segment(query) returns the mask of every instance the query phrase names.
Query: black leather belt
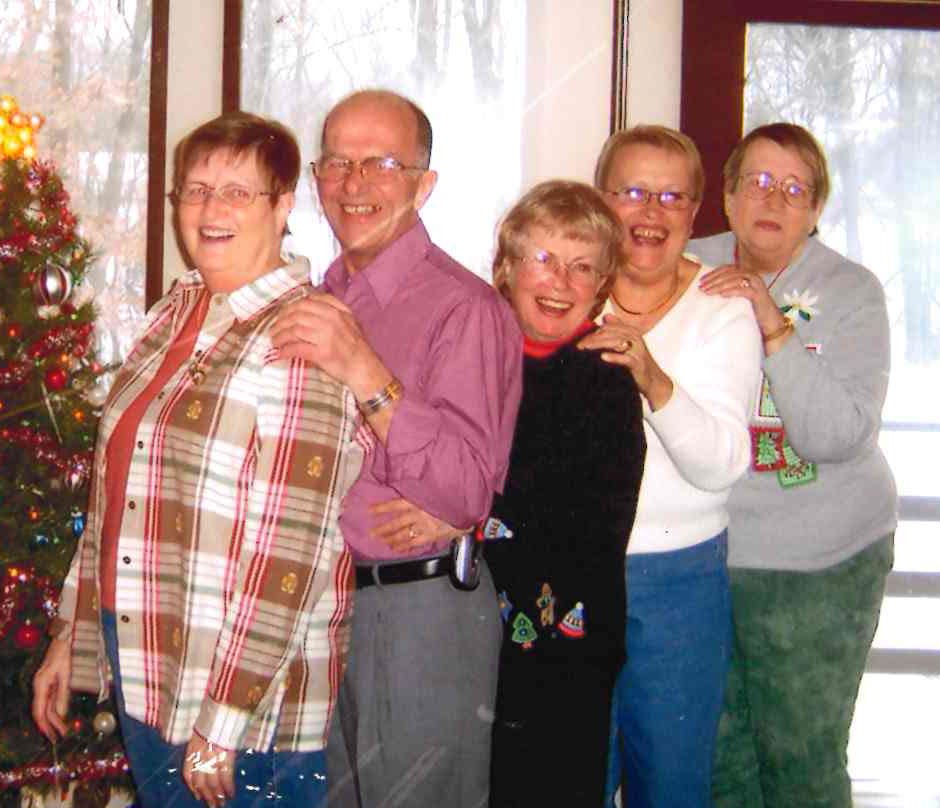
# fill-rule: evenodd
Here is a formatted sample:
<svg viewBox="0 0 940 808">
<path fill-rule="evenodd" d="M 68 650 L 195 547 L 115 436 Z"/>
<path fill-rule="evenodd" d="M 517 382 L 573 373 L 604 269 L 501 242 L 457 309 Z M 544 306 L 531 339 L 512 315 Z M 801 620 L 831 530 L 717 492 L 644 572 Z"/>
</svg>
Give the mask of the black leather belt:
<svg viewBox="0 0 940 808">
<path fill-rule="evenodd" d="M 356 566 L 356 588 L 360 589 L 377 584 L 386 585 L 413 582 L 448 575 L 452 567 L 451 555 L 443 556 L 412 561 Z"/>
</svg>

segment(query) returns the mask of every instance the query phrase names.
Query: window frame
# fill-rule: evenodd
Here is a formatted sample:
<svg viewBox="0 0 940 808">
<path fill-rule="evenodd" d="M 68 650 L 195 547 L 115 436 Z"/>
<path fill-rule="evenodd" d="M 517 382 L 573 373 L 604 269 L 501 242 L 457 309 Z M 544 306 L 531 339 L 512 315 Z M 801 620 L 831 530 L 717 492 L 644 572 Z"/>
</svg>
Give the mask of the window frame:
<svg viewBox="0 0 940 808">
<path fill-rule="evenodd" d="M 150 88 L 149 97 L 148 142 L 148 182 L 146 224 L 145 283 L 145 312 L 163 295 L 164 247 L 164 234 L 166 223 L 166 185 L 165 168 L 167 157 L 168 55 L 169 49 L 169 20 L 170 0 L 152 0 Z"/>
<path fill-rule="evenodd" d="M 721 169 L 723 162 L 742 135 L 746 31 L 748 23 L 782 23 L 880 28 L 940 30 L 940 3 L 925 3 L 919 0 L 789 0 L 785 3 L 768 3 L 764 0 L 683 0 L 682 53 L 682 79 L 680 129 L 695 141 L 701 153 L 705 169 L 707 191 L 695 223 L 694 237 L 710 235 L 727 230 L 721 200 Z"/>
</svg>

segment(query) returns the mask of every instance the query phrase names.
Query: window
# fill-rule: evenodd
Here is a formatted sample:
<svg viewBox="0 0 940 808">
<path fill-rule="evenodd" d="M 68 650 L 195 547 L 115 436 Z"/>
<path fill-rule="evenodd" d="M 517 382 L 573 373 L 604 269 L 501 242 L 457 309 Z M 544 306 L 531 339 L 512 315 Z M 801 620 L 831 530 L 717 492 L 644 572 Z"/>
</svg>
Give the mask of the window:
<svg viewBox="0 0 940 808">
<path fill-rule="evenodd" d="M 726 15 L 713 3 L 686 2 L 684 52 L 694 54 L 683 66 L 683 128 L 701 145 L 712 190 L 698 225 L 705 233 L 726 229 L 720 209 L 720 167 L 742 133 L 771 120 L 790 120 L 810 128 L 827 151 L 834 187 L 819 226 L 822 241 L 873 270 L 885 287 L 892 327 L 892 371 L 880 442 L 898 481 L 901 521 L 896 536 L 896 560 L 855 715 L 849 761 L 858 805 L 932 805 L 940 793 L 940 780 L 930 754 L 940 739 L 936 726 L 923 721 L 923 711 L 940 705 L 940 491 L 940 476 L 928 461 L 940 448 L 940 272 L 937 233 L 940 142 L 934 99 L 940 59 L 940 6 L 898 3 L 790 3 L 783 11 L 744 1 Z"/>
<path fill-rule="evenodd" d="M 86 0 L 59 0 L 53 5 L 22 0 L 4 0 L 0 31 L 0 91 L 14 95 L 25 110 L 43 114 L 47 122 L 38 135 L 38 157 L 54 161 L 71 197 L 71 206 L 99 257 L 88 275 L 95 289 L 99 317 L 96 330 L 100 360 L 104 362 L 120 361 L 127 352 L 135 324 L 143 315 L 148 288 L 151 302 L 159 291 L 160 255 L 151 255 L 152 279 L 149 288 L 147 275 L 148 229 L 162 245 L 162 203 L 148 205 L 148 197 L 162 196 L 163 174 L 150 180 L 151 128 L 162 131 L 165 99 L 157 93 L 156 110 L 148 116 L 155 90 L 165 91 L 165 73 L 152 89 L 152 41 L 163 56 L 157 65 L 165 71 L 167 0 L 125 0 L 109 3 Z M 164 154 L 158 150 L 156 159 L 161 166 Z"/>
<path fill-rule="evenodd" d="M 241 75 L 236 98 L 225 105 L 276 117 L 291 126 L 301 142 L 305 163 L 316 158 L 323 118 L 334 102 L 358 88 L 380 86 L 400 92 L 420 103 L 434 126 L 432 168 L 447 167 L 422 215 L 436 242 L 475 272 L 488 279 L 495 222 L 517 196 L 521 185 L 521 143 L 526 19 L 525 4 L 495 0 L 460 4 L 430 0 L 395 0 L 381 4 L 327 0 L 306 4 L 244 0 L 239 13 Z M 293 234 L 287 248 L 310 257 L 315 273 L 322 273 L 337 251 L 330 230 L 319 212 L 309 171 L 305 169 L 290 227 Z M 233 92 L 230 74 L 224 83 Z M 230 18 L 225 25 L 231 31 L 234 25 Z"/>
</svg>

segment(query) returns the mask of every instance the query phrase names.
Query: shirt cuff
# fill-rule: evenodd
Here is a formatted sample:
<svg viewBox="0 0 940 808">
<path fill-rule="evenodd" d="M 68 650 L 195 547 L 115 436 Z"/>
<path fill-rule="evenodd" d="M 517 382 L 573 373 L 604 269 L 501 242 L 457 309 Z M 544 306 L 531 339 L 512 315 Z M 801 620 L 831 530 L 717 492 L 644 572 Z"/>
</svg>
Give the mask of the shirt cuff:
<svg viewBox="0 0 940 808">
<path fill-rule="evenodd" d="M 243 741 L 253 714 L 244 710 L 216 702 L 207 696 L 203 701 L 201 711 L 193 730 L 206 740 L 227 750 L 237 750 L 242 748 Z"/>
<path fill-rule="evenodd" d="M 384 461 L 373 464 L 373 472 L 380 484 L 391 485 L 404 479 L 421 479 L 428 460 L 424 450 L 435 438 L 440 428 L 440 415 L 432 409 L 410 400 L 407 392 L 400 401 L 393 416 L 384 453 Z"/>
</svg>

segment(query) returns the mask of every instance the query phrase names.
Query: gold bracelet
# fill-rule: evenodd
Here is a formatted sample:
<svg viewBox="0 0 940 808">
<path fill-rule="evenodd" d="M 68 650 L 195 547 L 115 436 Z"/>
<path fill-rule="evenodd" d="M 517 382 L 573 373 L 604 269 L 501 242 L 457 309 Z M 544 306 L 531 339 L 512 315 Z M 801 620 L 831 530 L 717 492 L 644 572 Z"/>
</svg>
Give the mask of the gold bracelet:
<svg viewBox="0 0 940 808">
<path fill-rule="evenodd" d="M 762 335 L 762 339 L 765 344 L 782 336 L 794 328 L 794 323 L 789 319 L 787 319 L 784 325 L 770 333 L 771 334 Z"/>
<path fill-rule="evenodd" d="M 388 406 L 402 397 L 404 388 L 402 384 L 397 378 L 393 377 L 391 381 L 375 395 L 363 402 L 359 403 L 359 407 L 364 416 L 368 416 L 373 415 Z"/>
</svg>

